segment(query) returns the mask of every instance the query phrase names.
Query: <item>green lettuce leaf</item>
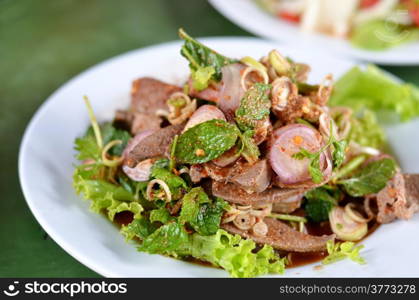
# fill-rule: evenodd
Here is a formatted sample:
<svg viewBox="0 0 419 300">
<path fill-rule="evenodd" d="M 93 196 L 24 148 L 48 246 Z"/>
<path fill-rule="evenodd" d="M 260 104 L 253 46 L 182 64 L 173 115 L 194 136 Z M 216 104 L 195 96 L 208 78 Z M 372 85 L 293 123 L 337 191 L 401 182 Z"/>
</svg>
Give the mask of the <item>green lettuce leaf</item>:
<svg viewBox="0 0 419 300">
<path fill-rule="evenodd" d="M 419 29 L 411 28 L 401 25 L 395 23 L 391 23 L 386 20 L 373 20 L 361 24 L 355 27 L 350 39 L 352 44 L 358 47 L 369 50 L 384 50 L 414 40 L 419 40 Z"/>
<path fill-rule="evenodd" d="M 124 211 L 129 211 L 133 213 L 135 218 L 139 218 L 143 209 L 139 203 L 135 201 L 134 195 L 122 187 L 110 183 L 103 180 L 98 180 L 86 179 L 79 173 L 79 169 L 76 168 L 73 178 L 73 185 L 78 195 L 79 194 L 83 194 L 84 198 L 91 200 L 91 209 L 95 212 L 100 213 L 105 211 L 109 219 L 113 221 L 115 214 Z"/>
<path fill-rule="evenodd" d="M 358 67 L 354 67 L 339 79 L 334 86 L 334 90 L 331 98 L 329 104 L 333 106 L 347 106 L 353 108 L 356 112 L 363 108 L 369 109 L 375 112 L 380 111 L 386 111 L 395 113 L 403 122 L 419 116 L 419 93 L 418 88 L 408 84 L 397 83 L 376 66 L 370 65 L 364 70 Z"/>
<path fill-rule="evenodd" d="M 266 245 L 256 253 L 256 244 L 251 240 L 246 240 L 237 235 L 232 235 L 221 229 L 219 229 L 215 235 L 207 236 L 202 236 L 198 234 L 193 234 L 191 241 L 191 255 L 196 258 L 207 261 L 228 271 L 232 277 L 254 277 L 270 273 L 283 274 L 285 269 L 285 259 L 279 257 L 274 251 L 272 247 Z"/>
<path fill-rule="evenodd" d="M 168 210 L 164 207 L 163 208 L 155 209 L 151 211 L 150 212 L 150 222 L 159 222 L 165 224 L 174 219 L 170 214 Z"/>
<path fill-rule="evenodd" d="M 126 240 L 131 240 L 135 237 L 141 239 L 139 240 L 143 240 L 153 233 L 158 228 L 147 219 L 143 217 L 139 218 L 135 219 L 130 223 L 128 225 L 122 226 L 121 231 L 121 233 L 125 236 Z"/>
<path fill-rule="evenodd" d="M 138 248 L 139 251 L 143 251 L 152 254 L 159 254 L 168 255 L 176 257 L 180 256 L 187 255 L 189 251 L 189 236 L 188 234 L 182 225 L 176 222 L 172 222 L 162 226 L 155 231 L 144 239 L 142 244 Z"/>
<path fill-rule="evenodd" d="M 378 123 L 375 113 L 368 109 L 362 109 L 354 114 L 351 119 L 351 128 L 350 132 L 348 136 L 348 142 L 352 141 L 362 146 L 366 146 L 371 147 L 378 149 L 383 149 L 386 143 L 386 136 L 384 131 Z"/>
</svg>

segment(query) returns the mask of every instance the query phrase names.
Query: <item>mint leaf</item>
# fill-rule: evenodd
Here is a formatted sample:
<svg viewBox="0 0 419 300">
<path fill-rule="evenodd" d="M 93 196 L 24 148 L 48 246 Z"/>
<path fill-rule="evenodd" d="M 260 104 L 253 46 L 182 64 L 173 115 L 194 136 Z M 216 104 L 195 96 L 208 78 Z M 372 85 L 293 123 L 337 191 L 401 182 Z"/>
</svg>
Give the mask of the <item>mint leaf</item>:
<svg viewBox="0 0 419 300">
<path fill-rule="evenodd" d="M 201 187 L 195 187 L 187 194 L 186 194 L 182 200 L 182 207 L 179 220 L 182 224 L 189 223 L 196 232 L 201 235 L 211 235 L 216 233 L 219 228 L 221 220 L 221 217 L 225 209 L 228 205 L 224 200 L 217 198 L 214 200 L 210 199 Z"/>
<path fill-rule="evenodd" d="M 165 224 L 174 219 L 170 214 L 168 210 L 164 207 L 161 208 L 152 210 L 150 213 L 149 220 L 150 218 L 150 222 L 160 222 L 164 224 Z"/>
<path fill-rule="evenodd" d="M 396 164 L 394 160 L 389 158 L 385 158 L 380 160 L 374 161 L 370 163 L 365 167 L 361 169 L 357 172 L 350 178 L 338 181 L 338 184 L 342 185 L 348 194 L 354 197 L 358 197 L 370 194 L 377 193 L 383 189 L 386 185 L 389 180 L 393 177 L 396 171 Z"/>
<path fill-rule="evenodd" d="M 256 162 L 260 155 L 260 152 L 258 146 L 254 143 L 253 138 L 254 132 L 253 130 L 249 130 L 240 135 L 240 140 L 242 144 L 241 150 L 241 154 L 249 163 L 253 163 Z"/>
<path fill-rule="evenodd" d="M 269 116 L 270 112 L 271 102 L 269 98 L 269 91 L 272 85 L 260 83 L 256 83 L 250 88 L 249 88 L 244 96 L 241 100 L 239 108 L 235 111 L 236 121 L 239 127 L 242 131 L 251 130 L 255 128 L 257 122 Z"/>
<path fill-rule="evenodd" d="M 173 222 L 162 226 L 155 231 L 144 239 L 142 244 L 138 248 L 139 251 L 147 252 L 153 254 L 160 253 L 158 254 L 171 255 L 176 257 L 188 252 L 189 243 L 189 239 L 188 234 L 180 223 Z"/>
<path fill-rule="evenodd" d="M 240 132 L 236 126 L 222 120 L 213 119 L 199 124 L 189 129 L 181 135 L 178 138 L 174 155 L 179 163 L 187 163 L 192 164 L 208 162 L 218 157 L 235 145 L 236 141 L 240 134 Z"/>
<path fill-rule="evenodd" d="M 143 240 L 154 232 L 154 231 L 158 228 L 149 222 L 146 218 L 142 217 L 138 219 L 135 219 L 129 224 L 121 228 L 121 232 L 125 237 L 128 241 L 136 237 L 142 240 Z"/>
<path fill-rule="evenodd" d="M 237 60 L 226 57 L 207 47 L 191 37 L 182 29 L 179 29 L 179 37 L 185 41 L 181 49 L 181 55 L 185 57 L 189 62 L 189 66 L 191 70 L 194 88 L 200 90 L 206 88 L 211 80 L 220 81 L 222 78 L 222 73 L 221 69 L 223 66 L 237 62 Z"/>
<path fill-rule="evenodd" d="M 337 189 L 331 189 L 324 186 L 308 191 L 304 196 L 307 200 L 304 208 L 308 218 L 315 222 L 319 222 L 328 220 L 328 215 L 331 210 L 337 203 L 340 197 L 340 191 Z"/>
<path fill-rule="evenodd" d="M 335 167 L 339 167 L 343 163 L 345 159 L 345 155 L 347 144 L 348 143 L 344 140 L 340 140 L 342 141 L 336 141 L 332 143 L 334 147 L 334 150 L 332 155 L 334 166 Z"/>
</svg>

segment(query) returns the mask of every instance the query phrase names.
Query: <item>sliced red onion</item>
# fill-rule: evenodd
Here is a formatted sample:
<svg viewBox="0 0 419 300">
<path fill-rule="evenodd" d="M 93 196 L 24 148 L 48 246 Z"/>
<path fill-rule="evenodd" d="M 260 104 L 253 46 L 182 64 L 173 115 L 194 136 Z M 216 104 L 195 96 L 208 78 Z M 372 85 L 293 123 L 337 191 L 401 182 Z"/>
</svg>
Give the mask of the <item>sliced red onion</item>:
<svg viewBox="0 0 419 300">
<path fill-rule="evenodd" d="M 219 157 L 211 161 L 219 167 L 225 167 L 232 164 L 233 163 L 240 157 L 240 153 L 235 145 L 232 148 L 225 152 Z"/>
<path fill-rule="evenodd" d="M 191 95 L 203 99 L 217 103 L 217 105 L 225 114 L 230 115 L 234 114 L 235 110 L 239 107 L 241 98 L 244 96 L 245 91 L 241 84 L 242 71 L 247 67 L 240 63 L 226 65 L 222 69 L 222 80 L 219 82 L 212 83 L 209 87 L 199 92 L 193 89 L 192 81 L 189 79 L 189 85 L 191 88 Z"/>
<path fill-rule="evenodd" d="M 183 130 L 183 132 L 184 132 L 190 128 L 204 122 L 215 119 L 226 120 L 226 119 L 222 111 L 215 106 L 213 105 L 204 105 L 200 107 L 192 114 L 192 115 L 189 120 L 186 124 Z"/>
<path fill-rule="evenodd" d="M 246 67 L 242 64 L 237 63 L 224 66 L 222 69 L 222 84 L 219 97 L 220 96 L 219 100 L 217 104 L 223 112 L 227 114 L 233 114 L 240 105 L 241 98 L 244 96 L 245 91 L 241 84 L 241 73 Z"/>
<path fill-rule="evenodd" d="M 135 147 L 137 145 L 146 137 L 150 135 L 156 131 L 157 130 L 153 130 L 149 129 L 151 130 L 146 130 L 141 132 L 137 134 L 129 141 L 122 154 L 122 155 L 125 159 L 128 155 L 128 153 L 132 151 Z"/>
<path fill-rule="evenodd" d="M 125 164 L 122 168 L 125 174 L 130 178 L 135 181 L 145 181 L 149 180 L 151 174 L 151 170 L 153 165 L 156 160 L 157 159 L 147 159 L 138 163 L 133 169 L 126 165 Z"/>
<path fill-rule="evenodd" d="M 269 153 L 269 160 L 272 168 L 278 176 L 276 181 L 280 186 L 289 187 L 295 187 L 300 185 L 313 184 L 308 168 L 311 161 L 307 158 L 299 160 L 292 156 L 298 152 L 303 148 L 311 152 L 316 152 L 320 150 L 323 144 L 322 137 L 318 131 L 308 126 L 301 124 L 291 124 L 275 130 L 271 138 Z M 330 153 L 325 152 L 320 155 L 320 167 L 323 172 L 325 178 L 330 176 L 332 169 L 332 165 L 330 159 Z"/>
</svg>

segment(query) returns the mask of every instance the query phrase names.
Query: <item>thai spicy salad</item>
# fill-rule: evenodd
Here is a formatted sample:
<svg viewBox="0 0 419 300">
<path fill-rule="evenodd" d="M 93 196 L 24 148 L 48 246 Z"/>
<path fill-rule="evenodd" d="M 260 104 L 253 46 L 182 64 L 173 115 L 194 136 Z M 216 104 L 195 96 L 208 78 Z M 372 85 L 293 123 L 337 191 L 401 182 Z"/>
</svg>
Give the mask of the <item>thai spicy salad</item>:
<svg viewBox="0 0 419 300">
<path fill-rule="evenodd" d="M 73 179 L 75 190 L 91 201 L 92 210 L 103 214 L 121 226 L 121 233 L 128 239 L 138 243 L 138 250 L 188 260 L 198 260 L 226 270 L 234 277 L 252 277 L 265 274 L 283 273 L 287 266 L 293 266 L 300 257 L 314 257 L 326 264 L 345 258 L 361 263 L 366 263 L 359 253 L 362 246 L 355 245 L 379 224 L 412 217 L 419 209 L 419 175 L 404 174 L 393 157 L 385 152 L 386 146 L 384 131 L 378 125 L 375 110 L 394 112 L 403 122 L 419 115 L 419 93 L 416 87 L 391 81 L 379 68 L 371 66 L 365 69 L 355 67 L 334 84 L 330 74 L 318 86 L 307 83 L 310 66 L 291 60 L 274 49 L 258 60 L 252 57 L 230 58 L 215 52 L 188 35 L 181 29 L 179 33 L 184 42 L 180 53 L 189 62 L 190 76 L 182 87 L 147 77 L 138 78 L 132 84 L 130 108 L 116 112 L 113 122 L 98 124 L 89 101 L 85 98 L 91 123 L 86 133 L 74 141 L 80 165 L 76 166 Z"/>
<path fill-rule="evenodd" d="M 419 1 L 415 0 L 297 0 L 255 0 L 262 8 L 284 21 L 298 25 L 304 32 L 321 32 L 336 37 L 349 39 L 352 44 L 358 47 L 370 50 L 382 50 L 408 42 L 415 41 L 419 41 Z"/>
</svg>

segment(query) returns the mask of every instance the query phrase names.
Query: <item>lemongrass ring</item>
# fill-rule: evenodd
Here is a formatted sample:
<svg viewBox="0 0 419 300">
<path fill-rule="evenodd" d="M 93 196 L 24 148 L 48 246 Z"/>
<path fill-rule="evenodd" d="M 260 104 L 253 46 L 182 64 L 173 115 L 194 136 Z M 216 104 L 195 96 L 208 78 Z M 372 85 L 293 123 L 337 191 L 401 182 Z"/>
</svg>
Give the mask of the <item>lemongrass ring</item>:
<svg viewBox="0 0 419 300">
<path fill-rule="evenodd" d="M 267 68 L 261 63 L 252 58 L 253 57 L 246 56 L 241 59 L 241 62 L 248 66 L 249 67 L 251 67 L 257 70 L 261 75 L 263 79 L 265 84 L 269 83 L 269 77 L 267 72 Z"/>
<path fill-rule="evenodd" d="M 288 77 L 284 76 L 277 78 L 273 81 L 272 86 L 272 97 L 275 103 L 275 110 L 277 110 L 281 111 L 285 109 L 288 103 L 288 99 L 291 93 L 291 81 Z"/>
<path fill-rule="evenodd" d="M 369 218 L 367 219 L 361 216 L 357 211 L 353 210 L 353 207 L 356 206 L 352 203 L 348 203 L 344 208 L 346 215 L 352 219 L 354 221 L 360 223 L 365 223 L 369 222 L 372 218 Z"/>
<path fill-rule="evenodd" d="M 170 189 L 167 184 L 163 181 L 159 179 L 153 179 L 148 183 L 146 191 L 147 198 L 151 201 L 153 199 L 153 195 L 152 194 L 154 185 L 157 184 L 161 187 L 162 187 L 165 193 L 166 197 L 166 202 L 170 202 L 172 198 L 171 195 Z"/>
<path fill-rule="evenodd" d="M 168 118 L 169 114 L 169 112 L 166 112 L 168 111 L 162 109 L 158 109 L 157 111 L 156 109 L 155 115 L 159 117 L 161 117 Z"/>
<path fill-rule="evenodd" d="M 122 144 L 122 141 L 120 140 L 114 140 L 110 142 L 103 148 L 101 155 L 102 160 L 104 165 L 110 167 L 115 167 L 122 163 L 123 159 L 124 159 L 122 156 L 116 159 L 111 160 L 107 158 L 107 152 L 113 147 L 117 145 Z"/>
<path fill-rule="evenodd" d="M 367 196 L 366 198 L 365 196 L 364 203 L 364 209 L 370 219 L 372 219 L 376 216 L 375 215 L 371 208 L 370 204 L 371 196 Z"/>
<path fill-rule="evenodd" d="M 185 174 L 189 174 L 189 168 L 185 167 L 183 167 L 178 171 L 179 173 L 179 175 L 187 173 Z"/>
<path fill-rule="evenodd" d="M 250 205 L 246 206 L 237 206 L 237 209 L 242 211 L 246 211 L 251 209 L 253 207 Z"/>
<path fill-rule="evenodd" d="M 285 74 L 287 74 L 291 68 L 291 65 L 289 61 L 277 51 L 273 50 L 269 52 L 268 57 L 269 62 L 278 75 Z"/>
<path fill-rule="evenodd" d="M 249 66 L 245 68 L 241 76 L 241 80 L 240 81 L 242 89 L 246 91 L 248 88 L 246 84 L 246 80 L 247 76 L 253 72 L 255 72 L 259 74 L 262 77 L 265 84 L 269 83 L 269 78 L 266 72 L 263 72 L 258 69 L 251 66 Z"/>
</svg>

